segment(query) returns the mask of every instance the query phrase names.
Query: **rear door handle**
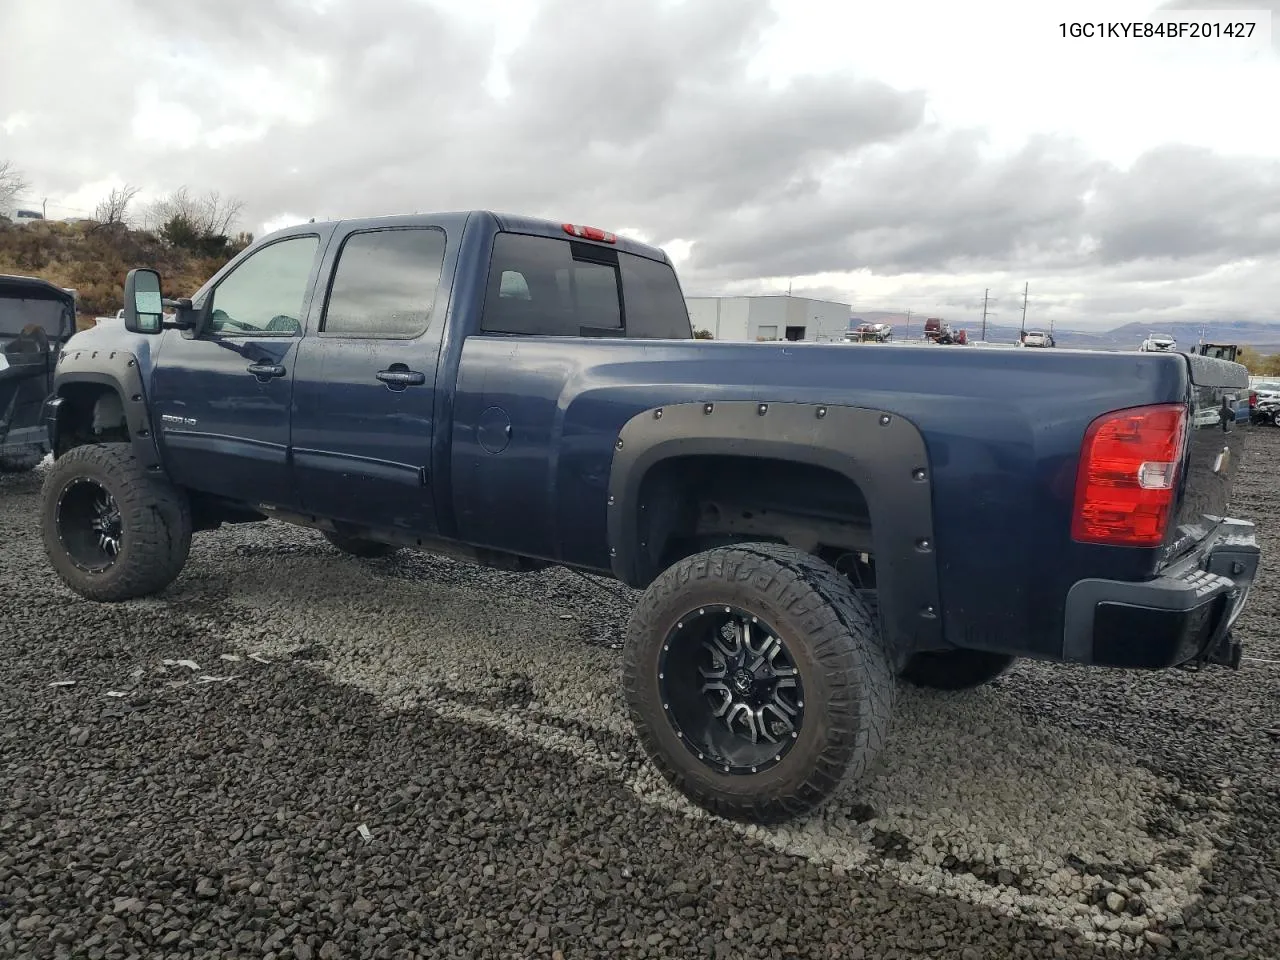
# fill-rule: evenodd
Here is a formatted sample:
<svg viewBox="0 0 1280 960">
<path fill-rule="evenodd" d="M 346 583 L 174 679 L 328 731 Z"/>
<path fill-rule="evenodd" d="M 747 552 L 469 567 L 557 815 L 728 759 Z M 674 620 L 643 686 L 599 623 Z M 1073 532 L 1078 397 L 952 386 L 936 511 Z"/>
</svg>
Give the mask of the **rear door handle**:
<svg viewBox="0 0 1280 960">
<path fill-rule="evenodd" d="M 409 370 L 399 364 L 389 369 L 380 371 L 376 375 L 377 379 L 387 384 L 393 389 L 402 389 L 411 385 L 423 385 L 426 381 L 425 373 Z"/>
<path fill-rule="evenodd" d="M 262 380 L 284 376 L 286 372 L 285 367 L 279 364 L 263 362 L 250 364 L 247 368 L 247 371 Z"/>
</svg>

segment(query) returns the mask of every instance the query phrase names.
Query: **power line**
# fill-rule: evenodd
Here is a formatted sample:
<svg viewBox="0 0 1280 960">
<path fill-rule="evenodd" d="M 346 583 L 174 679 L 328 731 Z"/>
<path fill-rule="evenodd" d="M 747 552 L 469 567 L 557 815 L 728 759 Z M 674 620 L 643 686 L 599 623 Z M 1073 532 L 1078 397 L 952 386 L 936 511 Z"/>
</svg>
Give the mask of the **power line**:
<svg viewBox="0 0 1280 960">
<path fill-rule="evenodd" d="M 1029 286 L 1029 282 L 1024 284 L 1024 299 L 1021 324 L 1020 339 L 1025 340 L 1026 328 L 1026 317 L 1028 296 Z"/>
</svg>

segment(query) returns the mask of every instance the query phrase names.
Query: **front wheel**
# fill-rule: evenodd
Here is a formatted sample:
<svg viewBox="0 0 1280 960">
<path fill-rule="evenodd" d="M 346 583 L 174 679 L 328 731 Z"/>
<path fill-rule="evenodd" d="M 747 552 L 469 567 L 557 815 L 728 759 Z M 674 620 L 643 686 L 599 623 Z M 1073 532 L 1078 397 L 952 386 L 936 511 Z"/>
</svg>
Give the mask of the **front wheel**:
<svg viewBox="0 0 1280 960">
<path fill-rule="evenodd" d="M 769 823 L 784 820 L 820 806 L 846 781 L 858 781 L 871 767 L 888 735 L 896 682 L 873 615 L 848 582 L 829 565 L 802 551 L 774 544 L 752 543 L 710 550 L 677 563 L 648 587 L 631 617 L 623 657 L 624 695 L 645 754 L 667 781 L 704 809 L 727 818 Z"/>
<path fill-rule="evenodd" d="M 192 532 L 191 510 L 185 493 L 162 479 L 147 475 L 128 442 L 77 446 L 53 462 L 42 487 L 41 529 L 45 552 L 59 578 L 74 591 L 89 600 L 114 602 L 152 595 L 167 587 L 180 573 L 189 554 Z"/>
</svg>

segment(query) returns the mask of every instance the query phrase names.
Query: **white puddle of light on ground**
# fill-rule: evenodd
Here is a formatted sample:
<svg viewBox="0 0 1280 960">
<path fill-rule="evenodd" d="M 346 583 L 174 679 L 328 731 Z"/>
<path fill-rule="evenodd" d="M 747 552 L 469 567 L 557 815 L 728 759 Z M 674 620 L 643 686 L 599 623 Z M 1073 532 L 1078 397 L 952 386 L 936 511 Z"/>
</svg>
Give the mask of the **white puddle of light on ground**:
<svg viewBox="0 0 1280 960">
<path fill-rule="evenodd" d="M 1231 823 L 1225 792 L 1199 820 L 1183 814 L 1173 839 L 1156 840 L 1143 827 L 1181 788 L 1136 765 L 1125 750 L 1076 732 L 1025 722 L 996 687 L 947 696 L 904 688 L 900 691 L 893 734 L 876 775 L 854 795 L 836 797 L 814 815 L 790 825 L 768 828 L 731 823 L 732 828 L 774 849 L 847 871 L 892 875 L 901 882 L 1124 947 L 1137 947 L 1154 921 L 1180 923 L 1181 913 L 1197 896 L 1203 870 L 1214 857 L 1213 837 Z M 243 652 L 278 654 L 308 642 L 324 647 L 323 660 L 306 662 L 336 680 L 369 691 L 391 711 L 423 706 L 447 719 L 484 726 L 571 755 L 624 781 L 642 800 L 691 817 L 708 817 L 667 786 L 649 766 L 592 738 L 593 731 L 633 738 L 620 701 L 618 652 L 581 643 L 587 625 L 569 609 L 513 596 L 378 576 L 375 569 L 346 557 L 303 554 L 235 556 L 235 564 L 217 563 L 234 605 L 246 607 L 245 631 L 227 639 Z M 1138 917 L 1094 903 L 1099 866 L 1113 867 L 1146 906 Z M 493 703 L 514 686 L 525 688 L 528 706 Z M 888 856 L 880 850 L 887 838 L 906 847 Z M 968 871 L 980 864 L 990 874 L 985 881 Z M 199 568 L 186 589 L 199 591 Z"/>
</svg>

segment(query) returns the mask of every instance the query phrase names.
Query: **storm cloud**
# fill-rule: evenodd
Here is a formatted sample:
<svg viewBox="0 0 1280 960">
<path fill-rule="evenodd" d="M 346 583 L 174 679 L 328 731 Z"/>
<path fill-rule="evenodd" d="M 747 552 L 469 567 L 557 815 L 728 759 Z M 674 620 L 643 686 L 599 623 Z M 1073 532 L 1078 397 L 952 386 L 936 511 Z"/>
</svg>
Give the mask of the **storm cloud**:
<svg viewBox="0 0 1280 960">
<path fill-rule="evenodd" d="M 1190 304 L 1183 282 L 1237 263 L 1273 262 L 1280 252 L 1280 162 L 1173 144 L 1156 146 L 1125 168 L 1108 162 L 1068 136 L 1032 136 L 1015 149 L 994 149 L 983 130 L 950 128 L 931 119 L 924 91 L 894 88 L 857 70 L 794 75 L 781 83 L 756 69 L 758 52 L 776 16 L 767 0 L 709 0 L 599 5 L 559 0 L 538 3 L 516 48 L 500 62 L 495 24 L 422 0 L 238 0 L 174 4 L 153 0 L 44 0 L 0 11 L 0 33 L 10 38 L 0 69 L 0 158 L 12 159 L 47 196 L 81 195 L 88 184 L 141 183 L 152 196 L 182 185 L 244 198 L 246 230 L 284 215 L 330 217 L 483 207 L 631 229 L 651 242 L 689 250 L 680 267 L 686 288 L 700 292 L 762 288 L 774 278 L 807 277 L 809 290 L 857 292 L 818 276 L 863 271 L 881 278 L 906 277 L 945 303 L 958 298 L 947 278 L 1034 276 L 1063 309 L 1087 302 L 1071 285 L 1089 282 L 1093 305 L 1162 310 Z"/>
</svg>

